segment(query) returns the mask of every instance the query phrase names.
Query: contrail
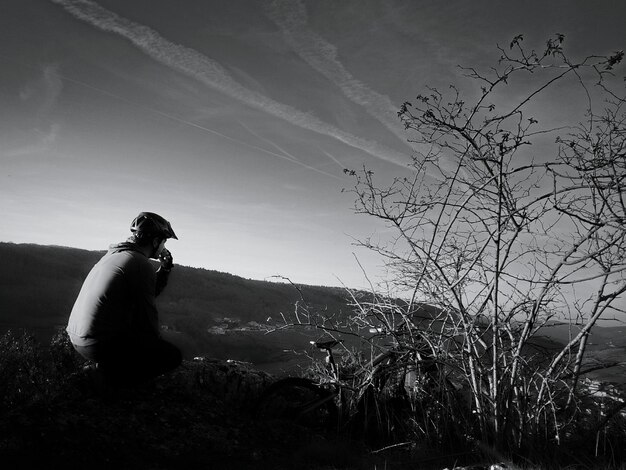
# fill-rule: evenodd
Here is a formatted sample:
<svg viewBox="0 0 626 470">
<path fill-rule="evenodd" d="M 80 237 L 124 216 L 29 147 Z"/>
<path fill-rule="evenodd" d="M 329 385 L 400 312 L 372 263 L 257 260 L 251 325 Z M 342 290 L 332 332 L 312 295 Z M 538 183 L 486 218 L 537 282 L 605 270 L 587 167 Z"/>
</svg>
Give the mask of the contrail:
<svg viewBox="0 0 626 470">
<path fill-rule="evenodd" d="M 239 124 L 251 134 L 257 138 L 267 143 L 275 148 L 279 151 L 283 153 L 282 157 L 305 168 L 312 170 L 319 173 L 339 180 L 343 180 L 343 178 L 337 176 L 306 164 L 301 161 L 278 145 L 272 141 L 259 135 L 253 131 L 247 126 L 241 122 L 237 121 Z"/>
<path fill-rule="evenodd" d="M 171 68 L 187 75 L 229 96 L 300 127 L 334 138 L 346 144 L 364 151 L 373 156 L 401 166 L 405 169 L 410 160 L 409 155 L 394 151 L 379 144 L 353 135 L 324 122 L 308 113 L 302 112 L 288 105 L 278 102 L 240 84 L 217 62 L 195 50 L 169 41 L 154 30 L 121 17 L 90 0 L 50 0 L 60 5 L 75 17 L 105 31 L 117 34 L 125 38 L 153 59 Z"/>
<path fill-rule="evenodd" d="M 88 83 L 62 75 L 56 70 L 46 69 L 46 78 L 54 77 L 58 79 L 72 83 L 123 102 L 142 110 L 158 115 L 169 120 L 207 132 L 249 148 L 272 156 L 287 160 L 303 167 L 334 178 L 341 180 L 341 178 L 305 164 L 295 158 L 291 155 L 287 156 L 273 152 L 264 148 L 254 145 L 227 135 L 210 128 L 156 109 L 138 103 L 111 92 L 92 85 Z M 4 56 L 0 56 L 6 60 L 10 60 L 21 66 L 34 69 L 35 67 L 28 65 L 16 60 L 10 59 Z M 250 131 L 247 127 L 240 123 L 249 132 L 258 137 L 260 137 Z M 53 129 L 55 134 L 58 132 L 57 128 Z M 273 144 L 282 152 L 285 151 Z M 47 136 L 46 141 L 51 139 Z M 25 152 L 19 152 L 20 155 Z"/>
<path fill-rule="evenodd" d="M 270 17 L 281 30 L 285 39 L 297 54 L 313 68 L 339 87 L 346 97 L 363 108 L 408 146 L 407 137 L 403 131 L 403 127 L 397 117 L 398 106 L 394 106 L 390 99 L 386 96 L 378 93 L 356 79 L 352 75 L 337 58 L 337 48 L 307 27 L 308 20 L 305 7 L 300 0 L 274 0 L 269 6 L 268 12 Z"/>
<path fill-rule="evenodd" d="M 320 147 L 318 145 L 318 149 L 334 162 L 338 165 L 343 169 L 347 168 L 346 167 L 346 166 L 341 163 L 338 159 L 328 152 L 324 150 Z"/>
<path fill-rule="evenodd" d="M 258 139 L 268 144 L 273 147 L 286 156 L 291 160 L 296 163 L 303 163 L 297 158 L 291 154 L 271 140 L 263 137 L 253 131 L 241 121 L 237 120 L 238 123 L 249 133 Z"/>
</svg>

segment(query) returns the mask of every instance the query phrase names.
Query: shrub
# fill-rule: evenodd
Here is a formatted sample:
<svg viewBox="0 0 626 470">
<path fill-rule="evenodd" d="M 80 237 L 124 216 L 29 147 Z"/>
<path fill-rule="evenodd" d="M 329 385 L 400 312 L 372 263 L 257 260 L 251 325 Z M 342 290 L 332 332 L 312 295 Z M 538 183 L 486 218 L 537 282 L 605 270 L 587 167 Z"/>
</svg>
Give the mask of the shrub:
<svg viewBox="0 0 626 470">
<path fill-rule="evenodd" d="M 16 410 L 25 407 L 37 404 L 44 404 L 62 392 L 63 388 L 75 373 L 79 371 L 84 362 L 79 355 L 74 352 L 66 332 L 61 330 L 54 335 L 47 349 L 33 335 L 23 331 L 19 332 L 9 331 L 0 338 L 0 411 Z"/>
<path fill-rule="evenodd" d="M 41 399 L 47 394 L 50 383 L 49 373 L 43 359 L 43 352 L 39 344 L 33 336 L 24 332 L 18 333 L 11 331 L 0 337 L 0 410 L 6 410 L 26 405 Z"/>
</svg>

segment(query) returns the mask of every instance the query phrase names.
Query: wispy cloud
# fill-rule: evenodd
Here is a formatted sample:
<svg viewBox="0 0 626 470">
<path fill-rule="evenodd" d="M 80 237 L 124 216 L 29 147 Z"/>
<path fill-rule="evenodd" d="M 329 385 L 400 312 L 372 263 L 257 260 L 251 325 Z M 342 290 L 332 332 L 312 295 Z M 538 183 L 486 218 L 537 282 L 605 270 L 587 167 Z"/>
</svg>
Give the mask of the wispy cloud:
<svg viewBox="0 0 626 470">
<path fill-rule="evenodd" d="M 329 42 L 313 31 L 308 26 L 308 16 L 304 5 L 301 0 L 275 0 L 268 4 L 268 13 L 270 17 L 281 30 L 286 40 L 296 53 L 314 69 L 340 88 L 346 97 L 363 108 L 406 144 L 407 137 L 402 126 L 397 117 L 398 106 L 393 104 L 389 98 L 373 90 L 353 76 L 339 60 L 336 46 Z"/>
<path fill-rule="evenodd" d="M 149 27 L 128 20 L 104 8 L 90 0 L 52 0 L 52 2 L 60 5 L 77 18 L 105 31 L 117 34 L 127 39 L 146 54 L 162 64 L 187 75 L 240 101 L 300 127 L 332 137 L 346 144 L 364 151 L 374 156 L 399 165 L 406 166 L 409 156 L 390 149 L 376 142 L 353 135 L 324 122 L 317 117 L 276 101 L 240 84 L 216 61 L 191 48 L 171 42 Z"/>
<path fill-rule="evenodd" d="M 50 150 L 56 141 L 62 126 L 57 122 L 52 121 L 51 116 L 63 89 L 63 83 L 58 72 L 59 66 L 48 64 L 41 69 L 41 76 L 35 80 L 26 83 L 19 92 L 19 98 L 25 102 L 33 102 L 36 107 L 36 119 L 32 131 L 34 136 L 27 144 L 12 148 L 8 148 L 6 144 L 0 153 L 1 157 L 11 158 L 45 153 Z"/>
<path fill-rule="evenodd" d="M 56 141 L 60 131 L 61 127 L 58 123 L 53 123 L 47 131 L 42 131 L 38 129 L 34 129 L 35 137 L 30 143 L 15 148 L 9 149 L 6 148 L 1 151 L 0 156 L 7 158 L 13 158 L 25 156 L 38 155 L 48 152 L 52 147 Z"/>
<path fill-rule="evenodd" d="M 39 108 L 36 114 L 40 117 L 45 117 L 52 111 L 63 88 L 63 83 L 59 76 L 58 71 L 59 67 L 55 64 L 48 64 L 43 67 L 41 75 L 38 79 L 29 82 L 24 85 L 19 92 L 19 96 L 22 101 L 38 100 Z"/>
<path fill-rule="evenodd" d="M 46 65 L 43 70 L 43 77 L 44 97 L 39 110 L 40 117 L 47 117 L 52 112 L 63 89 L 63 83 L 58 73 L 59 67 L 58 65 Z"/>
<path fill-rule="evenodd" d="M 33 104 L 36 108 L 36 116 L 39 121 L 44 122 L 49 118 L 55 107 L 63 89 L 63 82 L 59 73 L 59 66 L 56 64 L 47 64 L 40 68 L 33 67 L 40 75 L 36 79 L 29 81 L 22 86 L 19 93 L 19 97 L 23 102 Z"/>
</svg>

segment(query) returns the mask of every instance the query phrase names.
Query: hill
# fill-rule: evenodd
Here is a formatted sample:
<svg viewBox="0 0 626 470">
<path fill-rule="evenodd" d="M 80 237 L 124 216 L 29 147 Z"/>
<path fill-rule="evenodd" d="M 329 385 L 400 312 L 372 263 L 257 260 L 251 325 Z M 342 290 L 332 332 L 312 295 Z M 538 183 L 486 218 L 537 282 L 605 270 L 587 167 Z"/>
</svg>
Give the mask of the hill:
<svg viewBox="0 0 626 470">
<path fill-rule="evenodd" d="M 308 303 L 318 308 L 336 312 L 347 311 L 346 292 L 341 288 L 299 285 L 252 280 L 217 271 L 175 265 L 166 290 L 157 300 L 161 321 L 171 339 L 182 347 L 187 356 L 202 355 L 252 361 L 273 360 L 300 339 L 268 338 L 251 325 L 268 323 L 272 324 L 280 319 L 281 312 L 292 312 L 302 293 Z M 66 247 L 26 244 L 0 243 L 0 333 L 10 329 L 25 328 L 46 342 L 56 330 L 65 326 L 74 301 L 89 270 L 103 255 L 105 251 L 90 251 Z M 239 330 L 236 337 L 229 334 L 229 327 Z"/>
<path fill-rule="evenodd" d="M 290 314 L 302 294 L 310 305 L 318 309 L 337 313 L 348 312 L 347 292 L 342 288 L 301 285 L 295 287 L 289 284 L 245 279 L 228 273 L 176 265 L 166 290 L 157 300 L 165 335 L 182 349 L 187 358 L 202 355 L 222 359 L 232 359 L 251 362 L 269 372 L 290 371 L 307 360 L 304 356 L 294 356 L 293 350 L 301 351 L 308 346 L 308 340 L 319 336 L 319 331 L 283 331 L 278 335 L 267 335 L 261 325 L 272 325 L 281 320 L 281 313 Z M 87 273 L 104 253 L 64 247 L 27 244 L 0 243 L 0 312 L 0 334 L 9 329 L 25 328 L 46 342 L 60 328 L 64 327 L 77 294 Z M 622 327 L 595 327 L 589 341 L 594 360 L 607 363 L 621 361 L 626 347 L 626 336 Z M 535 338 L 536 347 L 553 349 L 567 342 L 577 331 L 576 327 L 559 322 L 544 329 L 544 336 Z M 614 381 L 624 371 L 611 368 L 600 378 Z M 422 313 L 431 318 L 436 314 L 425 307 Z"/>
</svg>

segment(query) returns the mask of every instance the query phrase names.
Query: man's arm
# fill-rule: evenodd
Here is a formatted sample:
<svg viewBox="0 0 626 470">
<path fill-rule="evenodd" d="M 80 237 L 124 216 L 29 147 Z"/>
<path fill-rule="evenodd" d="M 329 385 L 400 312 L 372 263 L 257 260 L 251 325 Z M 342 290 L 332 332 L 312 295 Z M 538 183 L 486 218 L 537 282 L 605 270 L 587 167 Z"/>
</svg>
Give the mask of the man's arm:
<svg viewBox="0 0 626 470">
<path fill-rule="evenodd" d="M 151 336 L 155 335 L 160 336 L 159 320 L 158 313 L 155 301 L 155 295 L 156 275 L 153 266 L 147 259 L 138 264 L 138 271 L 136 271 L 137 278 L 135 280 L 137 288 L 137 299 L 138 303 L 133 320 L 133 329 L 136 333 Z"/>
<path fill-rule="evenodd" d="M 163 249 L 163 250 L 159 258 L 161 265 L 156 273 L 156 277 L 155 296 L 160 295 L 163 291 L 168 281 L 169 275 L 173 266 L 173 258 L 171 254 L 167 249 Z"/>
</svg>

